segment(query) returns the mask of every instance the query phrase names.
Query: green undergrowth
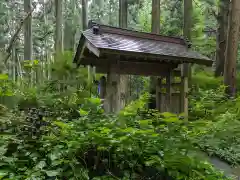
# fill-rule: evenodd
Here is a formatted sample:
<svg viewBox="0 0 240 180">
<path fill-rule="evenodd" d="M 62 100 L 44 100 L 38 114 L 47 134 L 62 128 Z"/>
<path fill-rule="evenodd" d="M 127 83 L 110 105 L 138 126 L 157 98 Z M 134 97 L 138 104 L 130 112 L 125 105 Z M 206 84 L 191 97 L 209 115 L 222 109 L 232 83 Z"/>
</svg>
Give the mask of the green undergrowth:
<svg viewBox="0 0 240 180">
<path fill-rule="evenodd" d="M 5 180 L 9 179 L 14 180 L 51 180 L 55 179 L 82 180 L 88 179 L 103 180 L 118 179 L 127 180 L 150 179 L 155 180 L 159 179 L 170 180 L 221 180 L 229 179 L 198 155 L 199 147 L 207 151 L 215 151 L 221 144 L 212 145 L 208 136 L 212 135 L 218 140 L 223 138 L 216 135 L 218 127 L 220 133 L 223 126 L 229 127 L 227 123 L 221 123 L 219 114 L 225 114 L 227 106 L 230 114 L 237 113 L 234 109 L 238 102 L 233 103 L 227 100 L 223 94 L 222 87 L 208 90 L 197 86 L 192 96 L 190 118 L 188 123 L 180 119 L 175 115 L 167 113 L 160 114 L 156 112 L 147 110 L 145 106 L 149 99 L 148 95 L 144 95 L 138 100 L 133 102 L 117 115 L 108 114 L 104 113 L 99 99 L 90 97 L 94 92 L 87 87 L 86 74 L 74 68 L 68 63 L 61 66 L 55 66 L 51 79 L 36 86 L 28 87 L 28 79 L 22 81 L 20 85 L 12 83 L 5 75 L 0 76 L 0 92 L 1 98 L 4 102 L 10 102 L 9 98 L 15 100 L 6 106 L 0 105 L 0 179 Z M 228 140 L 226 135 L 226 145 Z"/>
<path fill-rule="evenodd" d="M 215 156 L 221 159 L 231 165 L 235 166 L 239 166 L 240 160 L 240 122 L 238 117 L 234 114 L 228 112 L 226 113 L 218 116 L 219 120 L 214 122 L 210 122 L 208 125 L 201 129 L 201 134 L 196 137 L 195 142 L 200 148 L 206 152 L 211 156 Z"/>
<path fill-rule="evenodd" d="M 228 101 L 224 103 L 220 103 L 218 107 L 217 103 L 214 110 L 209 112 L 213 113 L 197 121 L 192 123 L 196 123 L 195 130 L 199 133 L 195 137 L 194 143 L 198 145 L 201 149 L 208 153 L 211 156 L 216 156 L 223 160 L 231 165 L 238 166 L 240 162 L 240 121 L 240 115 L 239 110 L 240 100 L 238 97 L 236 100 Z M 201 126 L 196 124 L 202 122 Z"/>
<path fill-rule="evenodd" d="M 194 89 L 195 88 L 199 88 L 203 90 L 216 89 L 218 88 L 221 83 L 222 85 L 223 79 L 222 77 L 216 78 L 214 77 L 212 72 L 211 72 L 200 71 L 193 75 L 191 82 Z"/>
<path fill-rule="evenodd" d="M 78 179 L 82 180 L 86 179 L 124 179 L 164 179 L 169 180 L 173 179 L 186 180 L 216 180 L 227 179 L 222 173 L 217 171 L 208 163 L 196 155 L 196 150 L 192 145 L 189 131 L 185 123 L 176 116 L 168 113 L 147 112 L 144 107 L 146 102 L 147 96 L 143 96 L 140 100 L 132 103 L 117 115 L 104 114 L 100 104 L 100 100 L 93 98 L 82 98 L 82 105 L 78 111 L 81 116 L 64 116 L 60 113 L 54 116 L 51 114 L 54 109 L 42 109 L 39 107 L 28 110 L 21 113 L 17 110 L 11 112 L 2 105 L 0 117 L 1 124 L 0 153 L 0 179 L 11 179 L 15 180 L 20 179 Z M 69 105 L 75 101 L 67 101 Z M 55 111 L 58 105 L 55 105 Z"/>
<path fill-rule="evenodd" d="M 201 86 L 201 88 L 196 88 L 192 93 L 190 101 L 191 106 L 190 113 L 190 119 L 193 124 L 193 130 L 191 131 L 195 133 L 193 140 L 193 143 L 199 147 L 211 156 L 216 156 L 229 164 L 234 166 L 238 166 L 240 162 L 240 113 L 239 109 L 240 105 L 240 98 L 238 97 L 235 99 L 229 99 L 225 96 L 224 92 L 224 88 L 220 83 L 216 87 L 218 80 L 212 77 L 208 77 L 203 73 L 199 75 L 203 82 L 209 83 L 211 78 L 211 84 L 207 86 Z"/>
<path fill-rule="evenodd" d="M 212 71 L 206 70 L 200 70 L 196 72 L 195 72 L 192 77 L 192 78 L 191 82 L 194 90 L 194 88 L 196 89 L 201 88 L 199 89 L 206 90 L 215 89 L 219 88 L 219 86 L 223 84 L 223 77 L 214 77 L 214 75 Z M 238 72 L 237 77 L 237 82 L 238 82 L 240 81 L 240 75 Z M 237 84 L 237 89 L 240 89 L 240 84 L 238 83 Z"/>
</svg>

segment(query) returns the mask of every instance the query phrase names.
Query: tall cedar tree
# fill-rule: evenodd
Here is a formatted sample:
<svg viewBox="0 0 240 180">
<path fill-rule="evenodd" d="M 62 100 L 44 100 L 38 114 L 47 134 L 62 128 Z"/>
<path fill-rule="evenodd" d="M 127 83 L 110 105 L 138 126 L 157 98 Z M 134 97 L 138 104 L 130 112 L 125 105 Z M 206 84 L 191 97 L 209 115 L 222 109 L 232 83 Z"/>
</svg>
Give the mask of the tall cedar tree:
<svg viewBox="0 0 240 180">
<path fill-rule="evenodd" d="M 118 98 L 119 96 L 119 101 L 118 105 L 121 106 L 117 108 L 119 109 L 124 108 L 126 104 L 129 97 L 128 90 L 129 80 L 129 76 L 127 75 L 120 75 Z M 123 28 L 127 28 L 128 26 L 128 1 L 126 0 L 119 0 L 119 27 Z"/>
<path fill-rule="evenodd" d="M 32 60 L 32 48 L 33 44 L 32 37 L 32 16 L 31 14 L 24 24 L 24 59 L 27 60 Z M 27 14 L 31 12 L 31 0 L 24 0 L 24 12 Z"/>
<path fill-rule="evenodd" d="M 224 71 L 224 63 L 225 59 L 226 43 L 227 36 L 228 22 L 229 3 L 229 0 L 220 0 L 219 5 L 219 13 L 217 17 L 218 26 L 217 33 L 216 52 L 216 64 L 215 75 L 216 77 L 221 76 L 223 75 Z"/>
<path fill-rule="evenodd" d="M 63 53 L 63 1 L 61 0 L 55 0 L 55 15 L 56 21 L 55 38 L 55 61 L 59 55 Z"/>
<path fill-rule="evenodd" d="M 228 32 L 227 39 L 226 54 L 224 70 L 224 83 L 226 87 L 227 85 L 226 92 L 229 96 L 234 97 L 236 96 L 236 70 L 238 46 L 239 35 L 240 21 L 240 1 L 238 0 L 232 0 L 230 5 L 229 18 Z"/>
<path fill-rule="evenodd" d="M 152 0 L 152 21 L 151 32 L 155 34 L 159 34 L 160 32 L 160 0 Z M 151 109 L 155 109 L 156 107 L 156 98 L 154 98 L 154 96 L 156 93 L 156 81 L 157 81 L 156 77 L 150 77 L 150 93 L 152 97 L 151 101 L 149 105 L 150 110 Z"/>
</svg>

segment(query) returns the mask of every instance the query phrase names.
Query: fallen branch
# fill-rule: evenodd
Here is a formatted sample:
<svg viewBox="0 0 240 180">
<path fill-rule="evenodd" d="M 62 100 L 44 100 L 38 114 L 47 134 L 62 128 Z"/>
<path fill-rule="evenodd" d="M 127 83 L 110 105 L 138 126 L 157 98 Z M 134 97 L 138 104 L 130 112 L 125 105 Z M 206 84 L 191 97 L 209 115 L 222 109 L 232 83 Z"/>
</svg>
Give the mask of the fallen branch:
<svg viewBox="0 0 240 180">
<path fill-rule="evenodd" d="M 27 13 L 27 14 L 20 22 L 16 31 L 12 37 L 8 46 L 6 50 L 7 55 L 6 56 L 3 61 L 5 65 L 7 61 L 11 55 L 11 53 L 13 46 L 14 45 L 17 38 L 24 24 L 32 14 L 36 6 L 34 6 L 31 11 Z"/>
</svg>

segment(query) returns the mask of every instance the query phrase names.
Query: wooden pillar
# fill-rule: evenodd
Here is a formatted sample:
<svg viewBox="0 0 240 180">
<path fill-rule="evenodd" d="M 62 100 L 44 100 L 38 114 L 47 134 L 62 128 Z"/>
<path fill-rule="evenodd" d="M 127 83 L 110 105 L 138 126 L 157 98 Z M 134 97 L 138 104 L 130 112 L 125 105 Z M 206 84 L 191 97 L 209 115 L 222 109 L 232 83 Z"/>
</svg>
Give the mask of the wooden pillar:
<svg viewBox="0 0 240 180">
<path fill-rule="evenodd" d="M 119 111 L 119 106 L 118 95 L 117 91 L 118 92 L 119 77 L 120 76 L 110 71 L 107 75 L 106 92 L 104 106 L 105 112 L 110 113 L 114 113 Z"/>
<path fill-rule="evenodd" d="M 103 75 L 100 79 L 100 99 L 105 99 L 106 95 L 106 85 L 107 81 L 106 83 L 106 77 L 104 76 Z"/>
<path fill-rule="evenodd" d="M 182 66 L 181 81 L 180 98 L 180 109 L 181 113 L 184 113 L 184 116 L 187 120 L 188 116 L 188 73 L 184 67 L 185 66 Z"/>
<path fill-rule="evenodd" d="M 171 70 L 170 69 L 166 77 L 166 110 L 167 112 L 171 112 L 172 110 L 172 88 L 171 84 L 172 86 L 173 75 Z"/>
<path fill-rule="evenodd" d="M 127 102 L 128 91 L 129 79 L 127 75 L 118 75 L 119 79 L 118 87 L 117 90 L 118 90 L 116 94 L 118 103 L 118 107 L 116 109 L 117 112 L 124 108 L 126 106 Z"/>
<path fill-rule="evenodd" d="M 162 90 L 161 92 L 162 86 L 162 77 L 161 77 L 157 79 L 156 94 L 156 109 L 160 111 L 161 113 L 162 111 L 162 105 L 161 107 L 162 103 L 162 99 L 163 101 L 162 96 Z"/>
<path fill-rule="evenodd" d="M 127 75 L 119 75 L 118 88 L 116 92 L 117 100 L 118 107 L 116 108 L 116 112 L 120 111 L 122 109 L 126 106 L 128 98 L 129 98 L 128 94 L 129 76 Z M 119 0 L 119 27 L 123 28 L 127 28 L 128 26 L 128 0 Z M 121 59 L 121 56 L 120 57 Z"/>
</svg>

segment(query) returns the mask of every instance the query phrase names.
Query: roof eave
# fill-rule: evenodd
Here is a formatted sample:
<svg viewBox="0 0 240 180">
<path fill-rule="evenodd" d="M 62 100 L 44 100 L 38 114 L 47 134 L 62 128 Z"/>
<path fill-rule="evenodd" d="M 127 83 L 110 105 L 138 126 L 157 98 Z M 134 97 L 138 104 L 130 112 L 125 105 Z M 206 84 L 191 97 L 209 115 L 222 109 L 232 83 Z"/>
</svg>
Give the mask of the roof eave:
<svg viewBox="0 0 240 180">
<path fill-rule="evenodd" d="M 85 38 L 83 34 L 82 33 L 77 47 L 77 48 L 74 58 L 73 63 L 78 63 L 79 60 L 82 52 L 83 52 L 85 40 Z"/>
<path fill-rule="evenodd" d="M 103 48 L 99 48 L 102 53 L 107 54 L 120 54 L 120 52 L 122 56 L 129 56 L 140 57 L 148 59 L 157 59 L 161 60 L 162 59 L 163 61 L 177 63 L 179 64 L 186 63 L 196 64 L 208 66 L 212 66 L 213 62 L 212 60 L 204 59 L 200 59 L 184 57 L 178 57 L 174 56 L 162 55 L 148 53 L 138 52 L 126 51 L 114 49 Z"/>
<path fill-rule="evenodd" d="M 87 40 L 83 34 L 82 34 L 80 38 L 76 53 L 74 58 L 73 63 L 75 63 L 79 65 L 80 63 L 79 61 L 83 58 L 84 54 L 83 56 L 84 51 L 86 48 L 91 52 L 97 57 L 100 57 L 100 49 L 94 45 L 89 41 Z"/>
</svg>

